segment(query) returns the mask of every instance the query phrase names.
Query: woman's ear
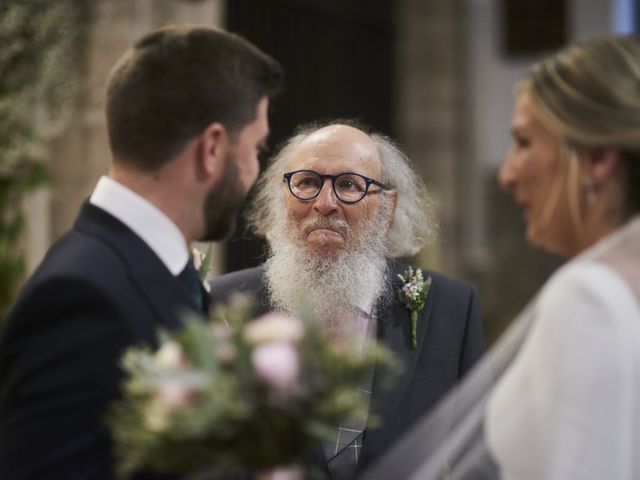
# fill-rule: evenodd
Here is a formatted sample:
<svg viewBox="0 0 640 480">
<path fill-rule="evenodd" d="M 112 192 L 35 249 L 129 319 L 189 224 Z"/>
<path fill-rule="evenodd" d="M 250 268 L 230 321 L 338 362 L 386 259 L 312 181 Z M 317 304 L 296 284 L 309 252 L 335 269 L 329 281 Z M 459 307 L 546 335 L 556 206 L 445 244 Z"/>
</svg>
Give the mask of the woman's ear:
<svg viewBox="0 0 640 480">
<path fill-rule="evenodd" d="M 215 122 L 206 127 L 200 136 L 200 146 L 198 160 L 198 171 L 201 176 L 205 178 L 216 177 L 221 173 L 224 167 L 224 163 L 229 149 L 229 137 L 226 128 L 220 122 Z"/>
<path fill-rule="evenodd" d="M 604 182 L 611 176 L 618 166 L 620 162 L 620 153 L 617 149 L 611 148 L 601 148 L 603 149 L 598 149 L 589 155 L 586 167 L 586 173 L 593 183 L 600 185 Z"/>
</svg>

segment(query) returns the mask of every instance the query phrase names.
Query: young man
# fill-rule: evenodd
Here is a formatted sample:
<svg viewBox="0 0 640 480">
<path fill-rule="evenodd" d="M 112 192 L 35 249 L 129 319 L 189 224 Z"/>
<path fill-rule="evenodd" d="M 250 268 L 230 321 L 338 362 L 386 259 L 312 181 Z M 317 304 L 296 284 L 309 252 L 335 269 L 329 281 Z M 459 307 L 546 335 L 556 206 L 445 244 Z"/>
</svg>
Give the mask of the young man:
<svg viewBox="0 0 640 480">
<path fill-rule="evenodd" d="M 109 406 L 118 396 L 123 375 L 118 365 L 123 351 L 132 344 L 155 344 L 157 328 L 177 328 L 181 311 L 206 309 L 206 299 L 189 258 L 188 244 L 195 240 L 218 240 L 230 233 L 236 213 L 259 172 L 257 155 L 268 134 L 267 114 L 269 99 L 279 90 L 283 74 L 279 64 L 242 38 L 218 30 L 201 27 L 169 27 L 148 34 L 127 51 L 113 69 L 108 82 L 106 108 L 110 143 L 113 156 L 109 175 L 101 178 L 89 200 L 84 204 L 73 227 L 50 251 L 22 292 L 0 331 L 0 478 L 109 479 L 114 477 L 110 437 L 104 420 Z"/>
</svg>

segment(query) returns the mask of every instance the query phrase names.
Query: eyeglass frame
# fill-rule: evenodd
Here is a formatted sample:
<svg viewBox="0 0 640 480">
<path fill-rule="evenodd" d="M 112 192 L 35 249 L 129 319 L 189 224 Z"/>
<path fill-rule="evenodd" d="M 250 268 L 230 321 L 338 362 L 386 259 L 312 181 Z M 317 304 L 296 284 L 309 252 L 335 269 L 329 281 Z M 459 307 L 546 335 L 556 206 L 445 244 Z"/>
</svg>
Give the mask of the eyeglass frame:
<svg viewBox="0 0 640 480">
<path fill-rule="evenodd" d="M 319 195 L 327 179 L 331 180 L 333 192 L 337 200 L 345 204 L 354 204 L 363 200 L 367 195 L 369 191 L 369 187 L 373 184 L 381 188 L 381 191 L 387 191 L 392 189 L 392 188 L 376 180 L 370 178 L 358 173 L 352 172 L 344 172 L 337 175 L 321 174 L 312 170 L 304 169 L 283 173 L 283 181 L 286 181 L 290 192 L 297 199 L 304 201 L 313 200 Z M 365 183 L 365 189 L 361 198 L 354 201 L 346 201 L 340 198 L 340 197 L 336 191 L 336 179 L 344 175 L 355 175 L 364 179 Z M 295 173 L 308 172 L 321 177 L 322 183 L 316 194 L 309 198 L 300 198 L 294 193 L 291 187 L 291 178 Z"/>
</svg>

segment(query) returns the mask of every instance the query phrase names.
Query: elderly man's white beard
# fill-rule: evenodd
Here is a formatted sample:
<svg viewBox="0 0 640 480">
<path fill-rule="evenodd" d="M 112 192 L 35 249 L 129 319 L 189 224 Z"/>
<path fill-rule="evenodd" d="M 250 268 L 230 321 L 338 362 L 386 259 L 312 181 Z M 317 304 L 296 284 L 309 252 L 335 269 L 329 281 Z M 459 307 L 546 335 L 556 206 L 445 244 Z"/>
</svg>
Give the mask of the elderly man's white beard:
<svg viewBox="0 0 640 480">
<path fill-rule="evenodd" d="M 339 229 L 350 239 L 352 235 L 346 222 L 333 218 L 321 218 L 305 225 L 302 231 L 283 221 L 283 227 L 272 229 L 275 233 L 270 239 L 271 255 L 265 265 L 265 275 L 272 305 L 275 309 L 295 313 L 302 308 L 311 311 L 315 319 L 331 329 L 342 327 L 346 320 L 363 312 L 373 314 L 373 308 L 386 292 L 387 275 L 386 248 L 386 231 L 382 215 L 378 215 L 378 219 L 362 230 L 359 242 L 331 256 L 314 255 L 304 246 L 303 239 L 311 228 L 323 226 Z"/>
</svg>

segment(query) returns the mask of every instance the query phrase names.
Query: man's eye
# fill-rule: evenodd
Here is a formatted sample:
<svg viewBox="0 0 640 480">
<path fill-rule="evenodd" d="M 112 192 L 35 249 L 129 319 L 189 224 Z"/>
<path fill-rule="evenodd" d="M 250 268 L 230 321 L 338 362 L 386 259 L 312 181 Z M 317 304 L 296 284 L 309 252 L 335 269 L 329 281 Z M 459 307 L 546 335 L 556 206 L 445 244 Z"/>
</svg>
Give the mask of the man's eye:
<svg viewBox="0 0 640 480">
<path fill-rule="evenodd" d="M 298 182 L 298 186 L 303 187 L 317 187 L 319 182 L 316 178 L 312 177 L 305 177 L 307 178 L 303 178 Z"/>
<path fill-rule="evenodd" d="M 338 182 L 337 186 L 340 190 L 345 191 L 364 191 L 364 186 L 360 184 L 363 182 L 357 182 L 351 179 L 343 179 Z"/>
<path fill-rule="evenodd" d="M 353 190 L 357 189 L 357 185 L 353 182 L 349 181 L 345 181 L 340 183 L 340 188 L 346 190 Z"/>
</svg>

